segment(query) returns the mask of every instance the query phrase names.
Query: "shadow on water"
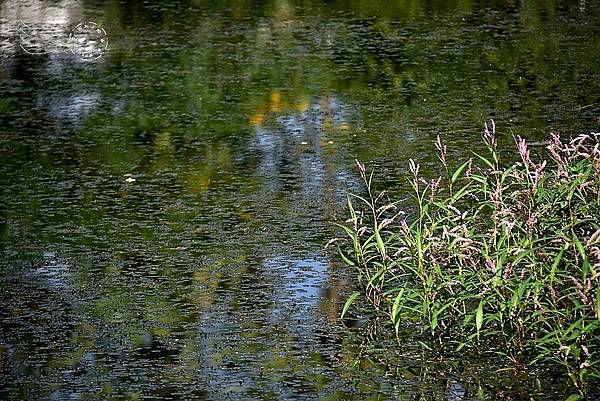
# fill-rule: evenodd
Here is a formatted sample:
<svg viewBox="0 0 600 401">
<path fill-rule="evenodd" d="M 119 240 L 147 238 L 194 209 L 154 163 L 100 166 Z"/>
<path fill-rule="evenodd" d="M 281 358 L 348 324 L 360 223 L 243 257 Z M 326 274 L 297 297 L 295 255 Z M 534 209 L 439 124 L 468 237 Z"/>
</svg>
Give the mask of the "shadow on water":
<svg viewBox="0 0 600 401">
<path fill-rule="evenodd" d="M 0 2 L 0 160 L 0 399 L 129 399 L 432 399 L 445 400 L 559 398 L 563 383 L 535 378 L 504 378 L 472 361 L 424 361 L 414 344 L 382 350 L 362 342 L 364 316 L 352 316 L 346 329 L 338 322 L 342 304 L 353 288 L 352 273 L 322 248 L 336 234 L 329 222 L 343 219 L 346 191 L 361 192 L 353 159 L 367 161 L 391 192 L 403 192 L 407 158 L 419 158 L 424 169 L 435 173 L 431 143 L 439 131 L 448 140 L 456 157 L 467 154 L 479 141 L 481 121 L 493 116 L 504 132 L 510 130 L 538 140 L 551 130 L 574 132 L 598 129 L 599 8 L 590 2 L 445 2 L 441 1 L 357 2 L 156 2 L 20 1 Z M 84 22 L 94 22 L 107 32 L 81 31 Z"/>
</svg>

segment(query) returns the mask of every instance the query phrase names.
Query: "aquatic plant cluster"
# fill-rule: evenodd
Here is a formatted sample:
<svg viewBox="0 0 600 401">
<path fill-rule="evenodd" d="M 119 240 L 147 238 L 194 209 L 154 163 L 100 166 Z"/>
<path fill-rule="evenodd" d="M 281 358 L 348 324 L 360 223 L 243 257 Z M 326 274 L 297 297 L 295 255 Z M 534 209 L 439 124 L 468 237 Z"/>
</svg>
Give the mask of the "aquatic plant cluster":
<svg viewBox="0 0 600 401">
<path fill-rule="evenodd" d="M 349 218 L 341 227 L 346 235 L 338 244 L 341 258 L 356 270 L 362 290 L 351 295 L 343 308 L 342 319 L 356 300 L 362 299 L 374 316 L 389 323 L 399 342 L 409 333 L 426 349 L 445 352 L 472 351 L 501 356 L 519 366 L 543 366 L 565 372 L 577 392 L 575 398 L 587 396 L 600 376 L 600 133 L 591 133 L 566 140 L 552 133 L 541 161 L 536 159 L 531 146 L 520 136 L 513 136 L 520 160 L 504 167 L 501 160 L 495 123 L 491 121 L 485 124 L 483 137 L 487 154 L 476 154 L 456 168 L 451 168 L 446 146 L 438 136 L 435 145 L 445 175 L 432 179 L 422 177 L 418 162 L 409 160 L 410 177 L 415 207 L 403 210 L 384 193 L 376 193 L 373 188 L 373 171 L 369 174 L 364 164 L 357 161 L 359 172 L 366 187 L 366 195 L 350 195 L 348 200 Z"/>
</svg>

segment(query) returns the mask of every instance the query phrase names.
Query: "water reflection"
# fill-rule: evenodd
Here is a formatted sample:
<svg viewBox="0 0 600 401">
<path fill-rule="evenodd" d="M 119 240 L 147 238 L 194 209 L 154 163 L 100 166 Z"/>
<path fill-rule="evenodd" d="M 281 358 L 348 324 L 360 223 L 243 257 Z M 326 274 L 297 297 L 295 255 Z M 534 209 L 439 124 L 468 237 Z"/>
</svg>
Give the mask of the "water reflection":
<svg viewBox="0 0 600 401">
<path fill-rule="evenodd" d="M 11 57 L 21 51 L 31 55 L 40 54 L 46 54 L 65 53 L 68 49 L 69 31 L 74 23 L 80 20 L 83 14 L 83 7 L 81 1 L 75 0 L 63 0 L 56 2 L 30 0 L 4 1 L 0 10 L 0 34 L 3 38 L 0 47 L 3 57 Z"/>
<path fill-rule="evenodd" d="M 304 99 L 283 113 L 279 94 L 275 93 L 270 98 L 269 113 L 262 111 L 250 118 L 250 123 L 256 127 L 256 142 L 253 147 L 261 153 L 261 160 L 258 166 L 258 173 L 266 178 L 265 186 L 274 191 L 299 192 L 303 199 L 313 198 L 313 202 L 320 203 L 319 199 L 327 198 L 328 192 L 337 191 L 345 186 L 334 177 L 325 177 L 335 163 L 336 151 L 336 141 L 350 135 L 349 113 L 350 107 L 344 104 L 333 95 L 322 97 L 312 105 Z M 340 172 L 346 179 L 350 175 Z"/>
<path fill-rule="evenodd" d="M 394 359 L 405 371 L 370 356 L 361 358 L 359 342 L 348 336 L 337 318 L 345 297 L 352 289 L 351 274 L 322 249 L 334 233 L 329 221 L 342 219 L 346 190 L 360 191 L 354 158 L 369 162 L 392 190 L 403 192 L 406 161 L 412 156 L 431 168 L 435 157 L 429 149 L 437 131 L 448 138 L 456 155 L 477 147 L 480 123 L 489 116 L 531 138 L 554 128 L 576 130 L 597 127 L 599 54 L 595 48 L 598 7 L 585 1 L 583 14 L 576 5 L 491 2 L 484 7 L 475 2 L 366 2 L 336 3 L 274 1 L 258 5 L 245 2 L 150 3 L 133 1 L 103 5 L 72 1 L 53 2 L 3 2 L 0 11 L 3 63 L 0 85 L 0 252 L 0 351 L 0 399 L 367 399 L 404 399 L 421 395 L 434 399 L 470 399 L 480 384 L 487 394 L 533 394 L 526 388 L 502 392 L 503 386 L 473 368 L 434 368 L 409 347 Z M 32 56 L 17 49 L 18 21 L 45 26 L 59 37 L 84 16 L 107 27 L 112 50 L 97 62 L 86 63 L 56 49 Z"/>
</svg>

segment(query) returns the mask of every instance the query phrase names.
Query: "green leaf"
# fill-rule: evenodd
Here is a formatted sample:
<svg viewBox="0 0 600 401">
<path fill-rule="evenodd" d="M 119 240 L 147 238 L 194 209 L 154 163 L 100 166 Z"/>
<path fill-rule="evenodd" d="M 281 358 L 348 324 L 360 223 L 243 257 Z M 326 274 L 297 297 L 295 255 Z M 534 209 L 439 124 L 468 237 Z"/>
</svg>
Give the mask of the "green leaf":
<svg viewBox="0 0 600 401">
<path fill-rule="evenodd" d="M 550 275 L 550 284 L 553 284 L 557 268 L 560 262 L 565 251 L 564 247 L 558 254 L 555 258 L 552 265 Z"/>
<path fill-rule="evenodd" d="M 361 201 L 367 206 L 370 207 L 372 206 L 370 202 L 365 198 L 361 196 L 356 194 L 350 193 L 348 195 Z"/>
<path fill-rule="evenodd" d="M 438 323 L 438 316 L 447 309 L 452 306 L 453 306 L 453 302 L 449 302 L 439 309 L 435 311 L 432 315 L 431 327 L 431 331 L 434 332 L 437 327 Z"/>
<path fill-rule="evenodd" d="M 583 245 L 575 235 L 573 235 L 573 240 L 579 253 L 583 260 L 582 273 L 582 280 L 585 281 L 587 277 L 587 275 L 590 270 L 591 266 L 584 247 Z"/>
<path fill-rule="evenodd" d="M 335 222 L 332 224 L 344 230 L 349 238 L 352 239 L 358 238 L 355 232 L 349 227 L 342 224 L 336 223 Z"/>
<path fill-rule="evenodd" d="M 468 192 L 466 192 L 470 189 L 468 185 L 465 185 L 458 191 L 453 195 L 452 199 L 455 201 L 460 200 L 466 193 L 470 193 Z"/>
<path fill-rule="evenodd" d="M 483 298 L 480 302 L 476 312 L 476 325 L 477 335 L 479 338 L 479 333 L 481 328 L 483 324 L 483 310 L 484 300 Z"/>
<path fill-rule="evenodd" d="M 584 399 L 578 394 L 572 394 L 564 401 L 579 401 Z"/>
<path fill-rule="evenodd" d="M 376 223 L 375 226 L 375 236 L 379 252 L 380 252 L 383 261 L 386 261 L 386 248 L 379 231 L 379 230 Z"/>
<path fill-rule="evenodd" d="M 406 289 L 402 288 L 396 297 L 396 298 L 393 304 L 392 309 L 391 319 L 395 329 L 396 334 L 398 334 L 399 327 L 401 322 L 399 317 L 400 308 L 400 304 L 403 299 L 403 295 L 405 290 Z"/>
<path fill-rule="evenodd" d="M 352 266 L 353 267 L 357 265 L 345 255 L 341 248 L 342 247 L 338 247 L 338 253 L 341 257 L 342 259 L 348 266 Z"/>
<path fill-rule="evenodd" d="M 383 281 L 384 276 L 387 271 L 387 267 L 386 266 L 381 264 L 381 263 L 376 262 L 374 266 L 379 267 L 379 268 L 375 274 L 370 278 L 368 284 L 372 286 L 372 287 L 376 287 L 379 283 L 379 282 Z"/>
<path fill-rule="evenodd" d="M 421 346 L 427 350 L 431 351 L 432 349 L 429 345 L 422 341 L 418 340 L 417 343 L 421 345 Z"/>
<path fill-rule="evenodd" d="M 340 319 L 344 319 L 345 314 L 346 314 L 352 304 L 355 300 L 361 293 L 359 292 L 353 292 L 350 296 L 346 301 L 343 307 Z"/>
<path fill-rule="evenodd" d="M 484 391 L 482 387 L 478 385 L 477 396 L 478 399 L 483 401 L 487 398 Z"/>
<path fill-rule="evenodd" d="M 356 214 L 351 201 L 350 197 L 348 195 L 347 201 L 348 205 L 348 209 L 349 211 L 353 222 L 356 222 L 357 218 L 356 219 Z"/>
<path fill-rule="evenodd" d="M 451 182 L 454 183 L 459 177 L 461 173 L 462 173 L 469 163 L 469 161 L 467 161 L 457 168 L 456 170 L 453 174 L 451 178 Z"/>
<path fill-rule="evenodd" d="M 510 166 L 512 167 L 508 167 L 503 173 L 501 177 L 501 178 L 500 182 L 503 183 L 509 175 L 513 172 L 514 168 L 514 166 Z"/>
<path fill-rule="evenodd" d="M 473 153 L 473 154 L 486 164 L 492 169 L 494 169 L 494 166 L 491 161 L 490 161 L 486 158 L 474 152 Z"/>
<path fill-rule="evenodd" d="M 502 247 L 500 254 L 497 261 L 496 269 L 496 276 L 500 278 L 503 273 L 503 267 L 506 260 L 507 254 L 507 252 L 506 247 Z M 505 236 L 503 236 L 502 238 L 501 236 L 501 241 L 502 241 Z"/>
<path fill-rule="evenodd" d="M 396 323 L 400 305 L 401 300 L 402 301 L 405 288 L 402 288 L 396 297 L 392 307 L 392 323 Z"/>
<path fill-rule="evenodd" d="M 599 321 L 600 319 L 600 283 L 598 283 L 596 294 L 596 315 Z"/>
<path fill-rule="evenodd" d="M 511 298 L 510 305 L 513 310 L 517 308 L 518 305 L 522 302 L 524 294 L 528 287 L 531 280 L 531 278 L 527 278 L 526 280 L 522 282 L 513 294 L 513 297 Z"/>
</svg>

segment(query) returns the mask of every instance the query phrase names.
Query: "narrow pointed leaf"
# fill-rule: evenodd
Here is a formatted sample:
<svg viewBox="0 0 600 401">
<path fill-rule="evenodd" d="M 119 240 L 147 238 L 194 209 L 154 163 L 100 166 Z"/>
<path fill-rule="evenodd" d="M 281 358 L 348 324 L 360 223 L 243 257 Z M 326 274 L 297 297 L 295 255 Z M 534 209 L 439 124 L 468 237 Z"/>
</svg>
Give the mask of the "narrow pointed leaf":
<svg viewBox="0 0 600 401">
<path fill-rule="evenodd" d="M 600 282 L 597 287 L 596 296 L 596 316 L 600 321 Z"/>
<path fill-rule="evenodd" d="M 454 183 L 460 176 L 460 175 L 468 165 L 469 163 L 469 161 L 467 161 L 457 168 L 451 178 L 451 182 Z"/>
<path fill-rule="evenodd" d="M 476 326 L 477 334 L 479 337 L 479 333 L 481 328 L 483 324 L 483 310 L 484 300 L 483 298 L 480 302 L 476 312 Z"/>
<path fill-rule="evenodd" d="M 360 294 L 360 292 L 353 292 L 346 301 L 343 307 L 340 319 L 343 319 L 350 307 L 355 300 Z"/>
</svg>

